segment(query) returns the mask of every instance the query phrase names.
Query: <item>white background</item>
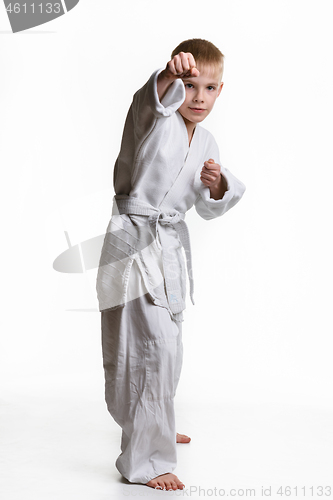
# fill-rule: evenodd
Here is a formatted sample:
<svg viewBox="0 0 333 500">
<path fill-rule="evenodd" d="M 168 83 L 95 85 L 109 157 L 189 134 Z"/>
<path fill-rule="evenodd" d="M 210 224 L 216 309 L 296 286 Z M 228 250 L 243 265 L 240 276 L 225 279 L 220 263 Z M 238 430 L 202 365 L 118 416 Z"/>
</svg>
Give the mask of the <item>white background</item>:
<svg viewBox="0 0 333 500">
<path fill-rule="evenodd" d="M 221 0 L 182 2 L 133 1 L 83 0 L 69 13 L 45 25 L 12 35 L 4 7 L 0 7 L 1 199 L 1 409 L 2 486 L 6 499 L 101 499 L 133 495 L 160 496 L 164 493 L 122 482 L 113 465 L 119 451 L 120 430 L 108 414 L 105 406 L 100 341 L 100 320 L 95 293 L 96 269 L 80 275 L 57 273 L 52 266 L 54 259 L 68 247 L 64 231 L 68 232 L 72 245 L 104 233 L 111 211 L 113 165 L 118 153 L 124 121 L 134 92 L 143 85 L 154 70 L 165 65 L 173 48 L 184 39 L 197 37 L 209 39 L 225 53 L 224 87 L 213 111 L 203 125 L 212 132 L 220 146 L 221 163 L 245 183 L 247 190 L 241 202 L 222 218 L 206 222 L 191 210 L 187 216 L 193 251 L 196 307 L 188 303 L 184 326 L 185 361 L 176 400 L 178 431 L 192 435 L 191 445 L 180 445 L 177 473 L 195 499 L 199 494 L 193 488 L 256 488 L 256 497 L 262 496 L 260 487 L 271 488 L 271 497 L 278 498 L 277 487 L 299 487 L 297 498 L 305 494 L 300 488 L 332 485 L 333 406 L 332 393 L 332 199 L 332 3 L 328 1 Z"/>
</svg>

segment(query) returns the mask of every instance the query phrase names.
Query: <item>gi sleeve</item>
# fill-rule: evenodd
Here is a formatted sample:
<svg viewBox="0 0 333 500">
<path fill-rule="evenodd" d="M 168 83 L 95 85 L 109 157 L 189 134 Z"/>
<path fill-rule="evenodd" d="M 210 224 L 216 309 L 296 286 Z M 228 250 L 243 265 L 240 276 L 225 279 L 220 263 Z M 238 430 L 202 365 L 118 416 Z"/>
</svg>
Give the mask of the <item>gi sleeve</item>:
<svg viewBox="0 0 333 500">
<path fill-rule="evenodd" d="M 205 186 L 200 179 L 200 173 L 203 167 L 203 165 L 198 169 L 197 174 L 200 183 L 199 194 L 194 204 L 197 212 L 203 219 L 209 220 L 221 216 L 238 203 L 238 202 L 242 197 L 246 188 L 244 184 L 238 179 L 227 169 L 222 166 L 219 157 L 219 152 L 218 147 L 211 135 L 212 140 L 212 144 L 209 150 L 206 154 L 207 158 L 205 161 L 207 161 L 211 158 L 221 167 L 221 171 L 220 175 L 223 175 L 227 182 L 227 189 L 222 199 L 216 200 L 210 197 L 210 191 L 209 187 Z"/>
<path fill-rule="evenodd" d="M 157 90 L 157 80 L 159 75 L 164 69 L 159 69 L 153 73 L 145 85 L 134 94 L 132 106 L 134 123 L 135 127 L 143 127 L 144 129 L 148 129 L 150 124 L 159 118 L 165 118 L 173 115 L 185 100 L 185 90 L 184 85 L 181 79 L 175 80 L 170 86 L 160 102 Z"/>
</svg>

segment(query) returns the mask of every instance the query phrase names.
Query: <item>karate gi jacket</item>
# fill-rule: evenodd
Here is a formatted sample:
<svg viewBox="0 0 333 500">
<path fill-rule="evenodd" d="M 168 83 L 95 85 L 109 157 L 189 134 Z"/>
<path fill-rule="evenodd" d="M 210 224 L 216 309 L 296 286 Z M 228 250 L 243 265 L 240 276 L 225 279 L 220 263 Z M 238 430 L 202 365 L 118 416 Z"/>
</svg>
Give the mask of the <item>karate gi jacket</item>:
<svg viewBox="0 0 333 500">
<path fill-rule="evenodd" d="M 115 195 L 111 220 L 108 225 L 101 254 L 96 285 L 100 311 L 125 305 L 128 300 L 148 292 L 155 305 L 167 308 L 174 319 L 182 322 L 182 312 L 185 308 L 186 282 L 185 260 L 190 281 L 191 298 L 193 302 L 193 281 L 188 230 L 184 220 L 186 212 L 194 205 L 197 212 L 201 217 L 208 220 L 223 215 L 240 200 L 245 190 L 245 185 L 220 163 L 218 146 L 211 133 L 197 124 L 189 147 L 186 124 L 178 110 L 185 98 L 185 88 L 181 79 L 175 80 L 160 102 L 157 91 L 157 79 L 162 68 L 153 73 L 145 85 L 135 93 L 125 123 L 120 152 L 114 167 L 114 183 Z M 221 166 L 221 173 L 227 181 L 227 190 L 221 200 L 210 199 L 210 190 L 199 179 L 204 162 L 211 158 Z M 134 269 L 140 272 L 145 288 L 131 290 L 129 286 Z M 183 249 L 187 255 L 184 261 Z"/>
</svg>

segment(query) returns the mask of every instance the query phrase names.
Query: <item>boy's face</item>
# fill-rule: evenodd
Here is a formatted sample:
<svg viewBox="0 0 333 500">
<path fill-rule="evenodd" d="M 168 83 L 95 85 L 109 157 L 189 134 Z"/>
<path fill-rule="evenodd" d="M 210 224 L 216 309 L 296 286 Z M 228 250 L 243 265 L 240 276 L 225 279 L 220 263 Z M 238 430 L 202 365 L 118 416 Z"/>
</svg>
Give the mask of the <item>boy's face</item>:
<svg viewBox="0 0 333 500">
<path fill-rule="evenodd" d="M 218 96 L 219 96 L 223 86 L 221 79 L 221 70 L 218 65 L 211 66 L 213 65 L 198 64 L 197 67 L 200 72 L 199 77 L 191 77 L 182 79 L 185 86 L 186 96 L 185 100 L 178 110 L 186 122 L 190 122 L 196 124 L 202 122 L 208 115 L 212 109 Z"/>
</svg>

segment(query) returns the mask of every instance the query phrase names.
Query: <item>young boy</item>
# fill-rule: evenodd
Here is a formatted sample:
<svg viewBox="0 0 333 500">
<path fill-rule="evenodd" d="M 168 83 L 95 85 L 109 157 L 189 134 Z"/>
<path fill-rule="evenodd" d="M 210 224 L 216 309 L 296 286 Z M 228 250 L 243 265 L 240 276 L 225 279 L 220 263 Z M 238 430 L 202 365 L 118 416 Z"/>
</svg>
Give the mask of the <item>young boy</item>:
<svg viewBox="0 0 333 500">
<path fill-rule="evenodd" d="M 239 201 L 246 187 L 220 164 L 218 147 L 212 135 L 199 125 L 211 111 L 222 89 L 223 55 L 212 43 L 199 39 L 191 39 L 181 43 L 173 52 L 172 57 L 163 70 L 155 71 L 145 85 L 135 94 L 126 119 L 120 152 L 115 165 L 114 178 L 115 197 L 112 216 L 107 229 L 101 256 L 97 279 L 97 290 L 102 319 L 102 342 L 106 400 L 109 412 L 122 429 L 121 453 L 116 462 L 117 469 L 129 481 L 163 489 L 183 489 L 184 485 L 172 472 L 176 466 L 176 442 L 189 442 L 191 438 L 175 433 L 174 399 L 182 364 L 182 326 L 185 297 L 186 271 L 182 248 L 185 252 L 191 299 L 193 303 L 193 281 L 188 229 L 184 220 L 185 214 L 193 205 L 200 216 L 208 220 L 222 215 Z"/>
</svg>

